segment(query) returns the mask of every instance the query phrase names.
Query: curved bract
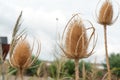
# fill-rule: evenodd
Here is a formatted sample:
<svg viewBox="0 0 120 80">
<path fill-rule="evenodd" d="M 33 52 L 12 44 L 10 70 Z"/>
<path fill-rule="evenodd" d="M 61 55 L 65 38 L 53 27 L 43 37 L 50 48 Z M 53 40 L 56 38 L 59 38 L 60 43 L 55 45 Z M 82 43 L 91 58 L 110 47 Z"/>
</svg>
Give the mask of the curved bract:
<svg viewBox="0 0 120 80">
<path fill-rule="evenodd" d="M 34 59 L 32 59 L 32 54 L 34 49 L 34 41 L 32 46 L 30 46 L 26 38 L 28 36 L 24 33 L 26 32 L 23 30 L 20 32 L 19 32 L 21 24 L 20 21 L 22 16 L 22 12 L 21 12 L 16 22 L 14 29 L 13 28 L 12 40 L 10 44 L 10 51 L 9 49 L 10 56 L 10 60 L 9 58 L 10 64 L 11 66 L 17 68 L 20 74 L 21 78 L 21 80 L 23 80 L 23 70 L 29 68 L 37 59 L 40 53 L 41 49 L 41 45 L 40 41 L 37 41 L 37 46 L 38 44 L 36 51 L 37 49 L 36 54 Z"/>
</svg>

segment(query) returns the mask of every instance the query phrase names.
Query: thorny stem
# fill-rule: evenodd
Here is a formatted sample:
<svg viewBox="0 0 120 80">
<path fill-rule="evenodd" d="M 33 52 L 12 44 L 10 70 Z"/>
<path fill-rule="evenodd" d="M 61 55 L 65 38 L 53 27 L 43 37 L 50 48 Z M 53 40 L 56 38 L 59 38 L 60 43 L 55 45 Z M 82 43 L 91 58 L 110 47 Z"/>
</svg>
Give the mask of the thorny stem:
<svg viewBox="0 0 120 80">
<path fill-rule="evenodd" d="M 108 80 L 111 80 L 111 74 L 109 61 L 108 51 L 107 44 L 107 27 L 108 26 L 104 25 L 104 41 L 105 49 L 106 57 L 106 61 L 108 73 Z"/>
<path fill-rule="evenodd" d="M 75 59 L 75 80 L 79 80 L 79 59 Z"/>
</svg>

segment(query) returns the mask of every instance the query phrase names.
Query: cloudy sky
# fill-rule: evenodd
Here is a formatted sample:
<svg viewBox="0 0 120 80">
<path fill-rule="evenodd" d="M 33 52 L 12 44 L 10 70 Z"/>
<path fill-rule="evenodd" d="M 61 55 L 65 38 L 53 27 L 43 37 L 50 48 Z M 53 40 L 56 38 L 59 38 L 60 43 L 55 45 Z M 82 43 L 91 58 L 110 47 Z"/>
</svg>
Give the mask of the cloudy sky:
<svg viewBox="0 0 120 80">
<path fill-rule="evenodd" d="M 96 7 L 99 0 L 0 0 L 0 36 L 7 36 L 10 43 L 11 39 L 11 33 L 17 18 L 19 15 L 21 11 L 23 11 L 22 22 L 23 20 L 22 27 L 23 28 L 27 28 L 27 32 L 29 33 L 29 36 L 34 36 L 40 38 L 42 45 L 42 50 L 40 55 L 40 59 L 49 60 L 53 60 L 53 57 L 51 56 L 55 46 L 56 38 L 56 32 L 60 32 L 65 26 L 67 22 L 71 17 L 73 14 L 77 13 L 81 13 L 81 17 L 84 19 L 87 19 L 91 21 L 96 29 L 96 33 L 98 34 L 98 38 L 97 45 L 95 49 L 95 54 L 93 55 L 89 58 L 86 60 L 94 61 L 96 57 L 97 59 L 97 61 L 100 62 L 104 61 L 104 57 L 105 53 L 104 52 L 103 29 L 102 25 L 100 25 L 96 23 L 95 12 Z M 108 26 L 108 45 L 109 53 L 114 52 L 120 52 L 120 22 L 119 24 L 120 19 L 120 18 L 119 18 L 116 23 L 111 26 Z M 115 14 L 118 12 L 117 7 L 115 10 Z M 118 0 L 117 1 L 120 5 L 120 0 Z M 57 18 L 60 20 L 56 21 L 56 19 Z M 116 3 L 115 6 L 116 8 Z"/>
</svg>

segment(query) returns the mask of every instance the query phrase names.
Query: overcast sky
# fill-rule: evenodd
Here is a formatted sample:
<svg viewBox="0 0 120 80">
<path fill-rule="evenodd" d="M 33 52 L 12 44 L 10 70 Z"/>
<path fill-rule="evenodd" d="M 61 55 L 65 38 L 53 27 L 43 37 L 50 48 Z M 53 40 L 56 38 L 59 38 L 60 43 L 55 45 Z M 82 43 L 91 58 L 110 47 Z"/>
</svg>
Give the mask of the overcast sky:
<svg viewBox="0 0 120 80">
<path fill-rule="evenodd" d="M 17 18 L 22 10 L 23 11 L 22 22 L 23 20 L 22 27 L 23 28 L 27 28 L 27 31 L 30 35 L 41 38 L 40 39 L 42 44 L 42 50 L 40 55 L 40 59 L 49 60 L 53 60 L 52 56 L 51 56 L 55 45 L 54 45 L 56 41 L 56 31 L 61 31 L 65 26 L 67 22 L 71 17 L 73 14 L 77 13 L 81 13 L 81 17 L 84 19 L 88 19 L 89 20 L 93 23 L 95 28 L 98 35 L 98 39 L 96 48 L 95 49 L 95 54 L 88 58 L 87 60 L 94 61 L 96 57 L 97 59 L 97 61 L 100 62 L 104 61 L 104 59 L 105 51 L 104 53 L 103 29 L 102 25 L 97 24 L 95 18 L 95 11 L 97 4 L 99 0 L 0 0 L 0 36 L 7 36 L 9 40 L 10 43 L 11 39 L 11 33 Z M 108 26 L 108 47 L 109 53 L 114 52 L 120 52 L 120 18 L 119 18 L 116 23 L 111 26 Z M 117 1 L 120 5 L 120 0 L 118 0 Z M 58 18 L 59 19 L 57 23 L 56 18 Z M 116 5 L 115 6 L 116 8 Z"/>
</svg>

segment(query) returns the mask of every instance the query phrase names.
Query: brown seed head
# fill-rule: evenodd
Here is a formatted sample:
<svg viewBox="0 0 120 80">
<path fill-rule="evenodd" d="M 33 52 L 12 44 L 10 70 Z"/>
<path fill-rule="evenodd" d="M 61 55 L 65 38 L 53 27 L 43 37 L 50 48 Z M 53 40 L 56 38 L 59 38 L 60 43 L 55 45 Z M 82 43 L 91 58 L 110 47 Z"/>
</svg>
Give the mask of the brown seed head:
<svg viewBox="0 0 120 80">
<path fill-rule="evenodd" d="M 73 59 L 78 60 L 82 58 L 86 58 L 92 55 L 95 47 L 96 45 L 97 38 L 96 40 L 95 37 L 95 28 L 94 28 L 92 23 L 91 22 L 87 20 L 92 27 L 86 28 L 85 27 L 83 23 L 83 21 L 79 16 L 79 14 L 75 14 L 68 22 L 65 28 L 64 29 L 62 36 L 60 40 L 60 44 L 58 44 L 61 49 L 65 55 L 67 57 L 71 59 Z M 87 51 L 89 45 L 91 41 L 92 40 L 93 47 L 92 45 L 90 52 Z M 91 31 L 89 36 L 88 37 L 86 32 L 89 30 L 93 30 Z"/>
<path fill-rule="evenodd" d="M 104 25 L 108 25 L 112 24 L 113 14 L 113 9 L 112 5 L 110 1 L 106 0 L 103 4 L 101 8 L 100 9 L 98 20 L 99 23 Z"/>
<path fill-rule="evenodd" d="M 69 24 L 69 28 L 66 34 L 66 39 L 65 43 L 66 47 L 66 50 L 69 54 L 67 56 L 74 59 L 79 58 L 77 59 L 83 58 L 83 56 L 87 54 L 88 42 L 87 35 L 86 34 L 86 30 L 81 20 L 77 19 L 78 20 L 72 20 L 74 21 Z M 69 56 L 70 55 L 72 56 Z"/>
<path fill-rule="evenodd" d="M 23 65 L 30 64 L 30 60 L 31 56 L 32 52 L 31 54 L 30 46 L 27 41 L 23 40 L 22 40 L 18 42 L 17 46 L 16 46 L 14 51 L 13 54 L 12 61 L 11 61 L 14 66 L 14 67 L 21 68 L 26 67 Z M 29 61 L 28 62 L 28 60 L 29 60 Z"/>
</svg>

